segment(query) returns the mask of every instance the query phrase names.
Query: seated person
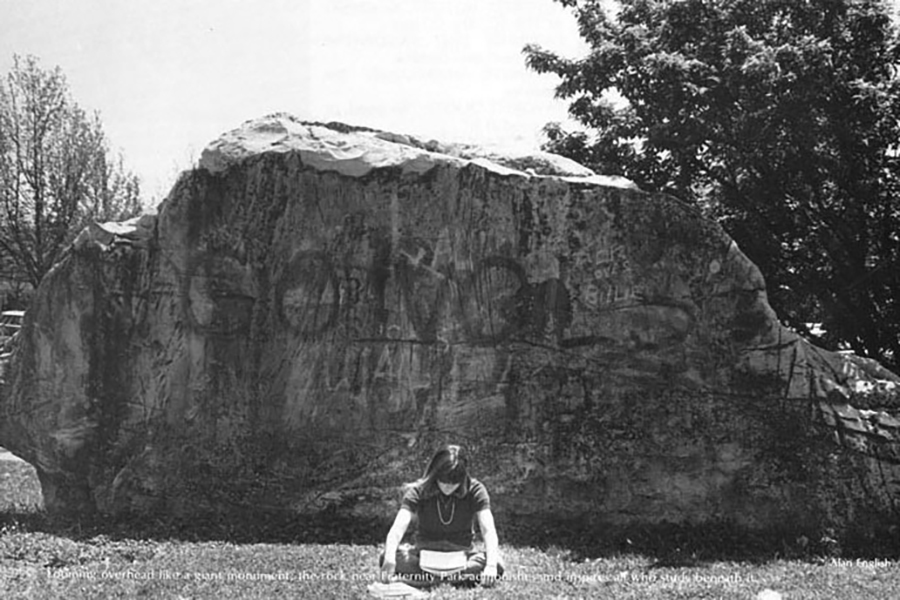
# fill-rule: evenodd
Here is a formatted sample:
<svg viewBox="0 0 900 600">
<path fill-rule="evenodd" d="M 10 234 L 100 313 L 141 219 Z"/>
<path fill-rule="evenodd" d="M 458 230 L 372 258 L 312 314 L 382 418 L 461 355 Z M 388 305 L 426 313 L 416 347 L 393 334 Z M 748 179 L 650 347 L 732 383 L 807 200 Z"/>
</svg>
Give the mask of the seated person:
<svg viewBox="0 0 900 600">
<path fill-rule="evenodd" d="M 384 553 L 380 558 L 381 578 L 385 584 L 396 577 L 408 583 L 429 583 L 433 579 L 419 567 L 420 550 L 464 551 L 467 561 L 464 570 L 456 576 L 462 579 L 477 580 L 486 586 L 493 585 L 503 571 L 499 555 L 499 544 L 488 493 L 483 484 L 468 475 L 466 458 L 462 449 L 455 445 L 447 445 L 438 451 L 430 461 L 421 479 L 407 486 L 399 511 L 387 536 Z M 414 516 L 419 522 L 414 546 L 399 546 Z M 474 549 L 474 524 L 477 519 L 484 543 L 484 552 Z"/>
</svg>

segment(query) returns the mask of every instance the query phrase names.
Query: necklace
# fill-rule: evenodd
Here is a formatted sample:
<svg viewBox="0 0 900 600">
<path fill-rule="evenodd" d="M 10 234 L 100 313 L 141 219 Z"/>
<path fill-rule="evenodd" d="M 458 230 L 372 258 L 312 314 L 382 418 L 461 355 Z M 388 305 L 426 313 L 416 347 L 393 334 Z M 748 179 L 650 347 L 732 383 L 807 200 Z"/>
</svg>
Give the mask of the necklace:
<svg viewBox="0 0 900 600">
<path fill-rule="evenodd" d="M 441 498 L 438 498 L 437 504 L 438 514 L 440 522 L 444 525 L 448 525 L 452 522 L 455 515 L 455 499 L 451 499 L 451 510 L 449 519 L 444 519 L 443 513 L 441 509 L 441 506 L 443 503 Z"/>
</svg>

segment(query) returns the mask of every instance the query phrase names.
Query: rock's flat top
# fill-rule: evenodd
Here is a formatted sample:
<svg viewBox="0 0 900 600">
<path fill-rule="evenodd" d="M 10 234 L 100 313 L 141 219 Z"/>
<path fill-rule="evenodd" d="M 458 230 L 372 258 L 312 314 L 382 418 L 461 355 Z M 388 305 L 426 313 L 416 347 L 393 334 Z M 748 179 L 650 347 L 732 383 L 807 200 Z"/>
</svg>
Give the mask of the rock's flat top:
<svg viewBox="0 0 900 600">
<path fill-rule="evenodd" d="M 254 155 L 271 152 L 297 152 L 305 164 L 321 171 L 334 171 L 350 177 L 362 177 L 374 169 L 400 167 L 404 173 L 423 173 L 440 164 L 451 164 L 462 167 L 468 164 L 476 164 L 502 175 L 547 176 L 575 182 L 624 188 L 636 188 L 632 182 L 622 177 L 599 175 L 567 158 L 546 152 L 525 152 L 501 148 L 494 149 L 464 144 L 447 144 L 434 141 L 423 142 L 415 137 L 336 123 L 323 124 L 302 121 L 290 115 L 280 113 L 245 122 L 242 126 L 225 134 L 203 150 L 198 166 L 215 174 Z"/>
</svg>

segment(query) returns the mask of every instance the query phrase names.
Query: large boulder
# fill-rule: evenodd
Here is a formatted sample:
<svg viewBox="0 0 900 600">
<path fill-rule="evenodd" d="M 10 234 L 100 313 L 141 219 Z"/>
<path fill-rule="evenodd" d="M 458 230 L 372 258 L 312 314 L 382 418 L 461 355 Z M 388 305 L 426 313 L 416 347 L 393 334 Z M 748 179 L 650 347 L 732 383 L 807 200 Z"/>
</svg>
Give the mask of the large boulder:
<svg viewBox="0 0 900 600">
<path fill-rule="evenodd" d="M 437 443 L 453 440 L 470 447 L 476 472 L 490 487 L 497 512 L 597 517 L 611 523 L 728 521 L 760 529 L 791 522 L 812 528 L 890 514 L 898 492 L 898 420 L 889 410 L 899 379 L 869 360 L 819 349 L 781 324 L 769 306 L 761 274 L 719 226 L 670 196 L 643 193 L 623 179 L 603 177 L 553 154 L 506 155 L 344 125 L 304 123 L 284 114 L 248 122 L 207 147 L 196 169 L 183 174 L 155 216 L 87 228 L 39 287 L 2 388 L 1 443 L 37 467 L 48 510 L 187 514 L 223 510 L 336 510 L 388 514 L 399 483 L 414 478 Z"/>
</svg>

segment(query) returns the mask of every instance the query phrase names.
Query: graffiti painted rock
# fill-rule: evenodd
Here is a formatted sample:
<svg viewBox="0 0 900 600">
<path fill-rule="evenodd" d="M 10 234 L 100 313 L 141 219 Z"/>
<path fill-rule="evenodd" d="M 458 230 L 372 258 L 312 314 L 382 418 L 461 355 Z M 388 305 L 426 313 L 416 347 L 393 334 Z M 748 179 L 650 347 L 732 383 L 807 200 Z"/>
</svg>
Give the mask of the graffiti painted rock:
<svg viewBox="0 0 900 600">
<path fill-rule="evenodd" d="M 304 123 L 283 114 L 249 122 L 208 146 L 195 170 L 183 174 L 155 217 L 88 228 L 39 288 L 3 383 L 0 443 L 37 467 L 49 509 L 186 513 L 211 510 L 339 510 L 387 514 L 399 483 L 414 477 L 436 444 L 453 439 L 470 447 L 478 473 L 491 486 L 497 513 L 591 515 L 613 523 L 730 520 L 760 528 L 792 520 L 814 526 L 817 519 L 847 520 L 890 509 L 898 488 L 897 453 L 900 422 L 889 406 L 853 407 L 861 392 L 887 399 L 900 379 L 870 362 L 816 348 L 781 325 L 768 305 L 762 275 L 719 227 L 671 197 L 643 193 L 625 180 L 603 177 L 553 155 L 509 156 L 345 125 Z"/>
</svg>

